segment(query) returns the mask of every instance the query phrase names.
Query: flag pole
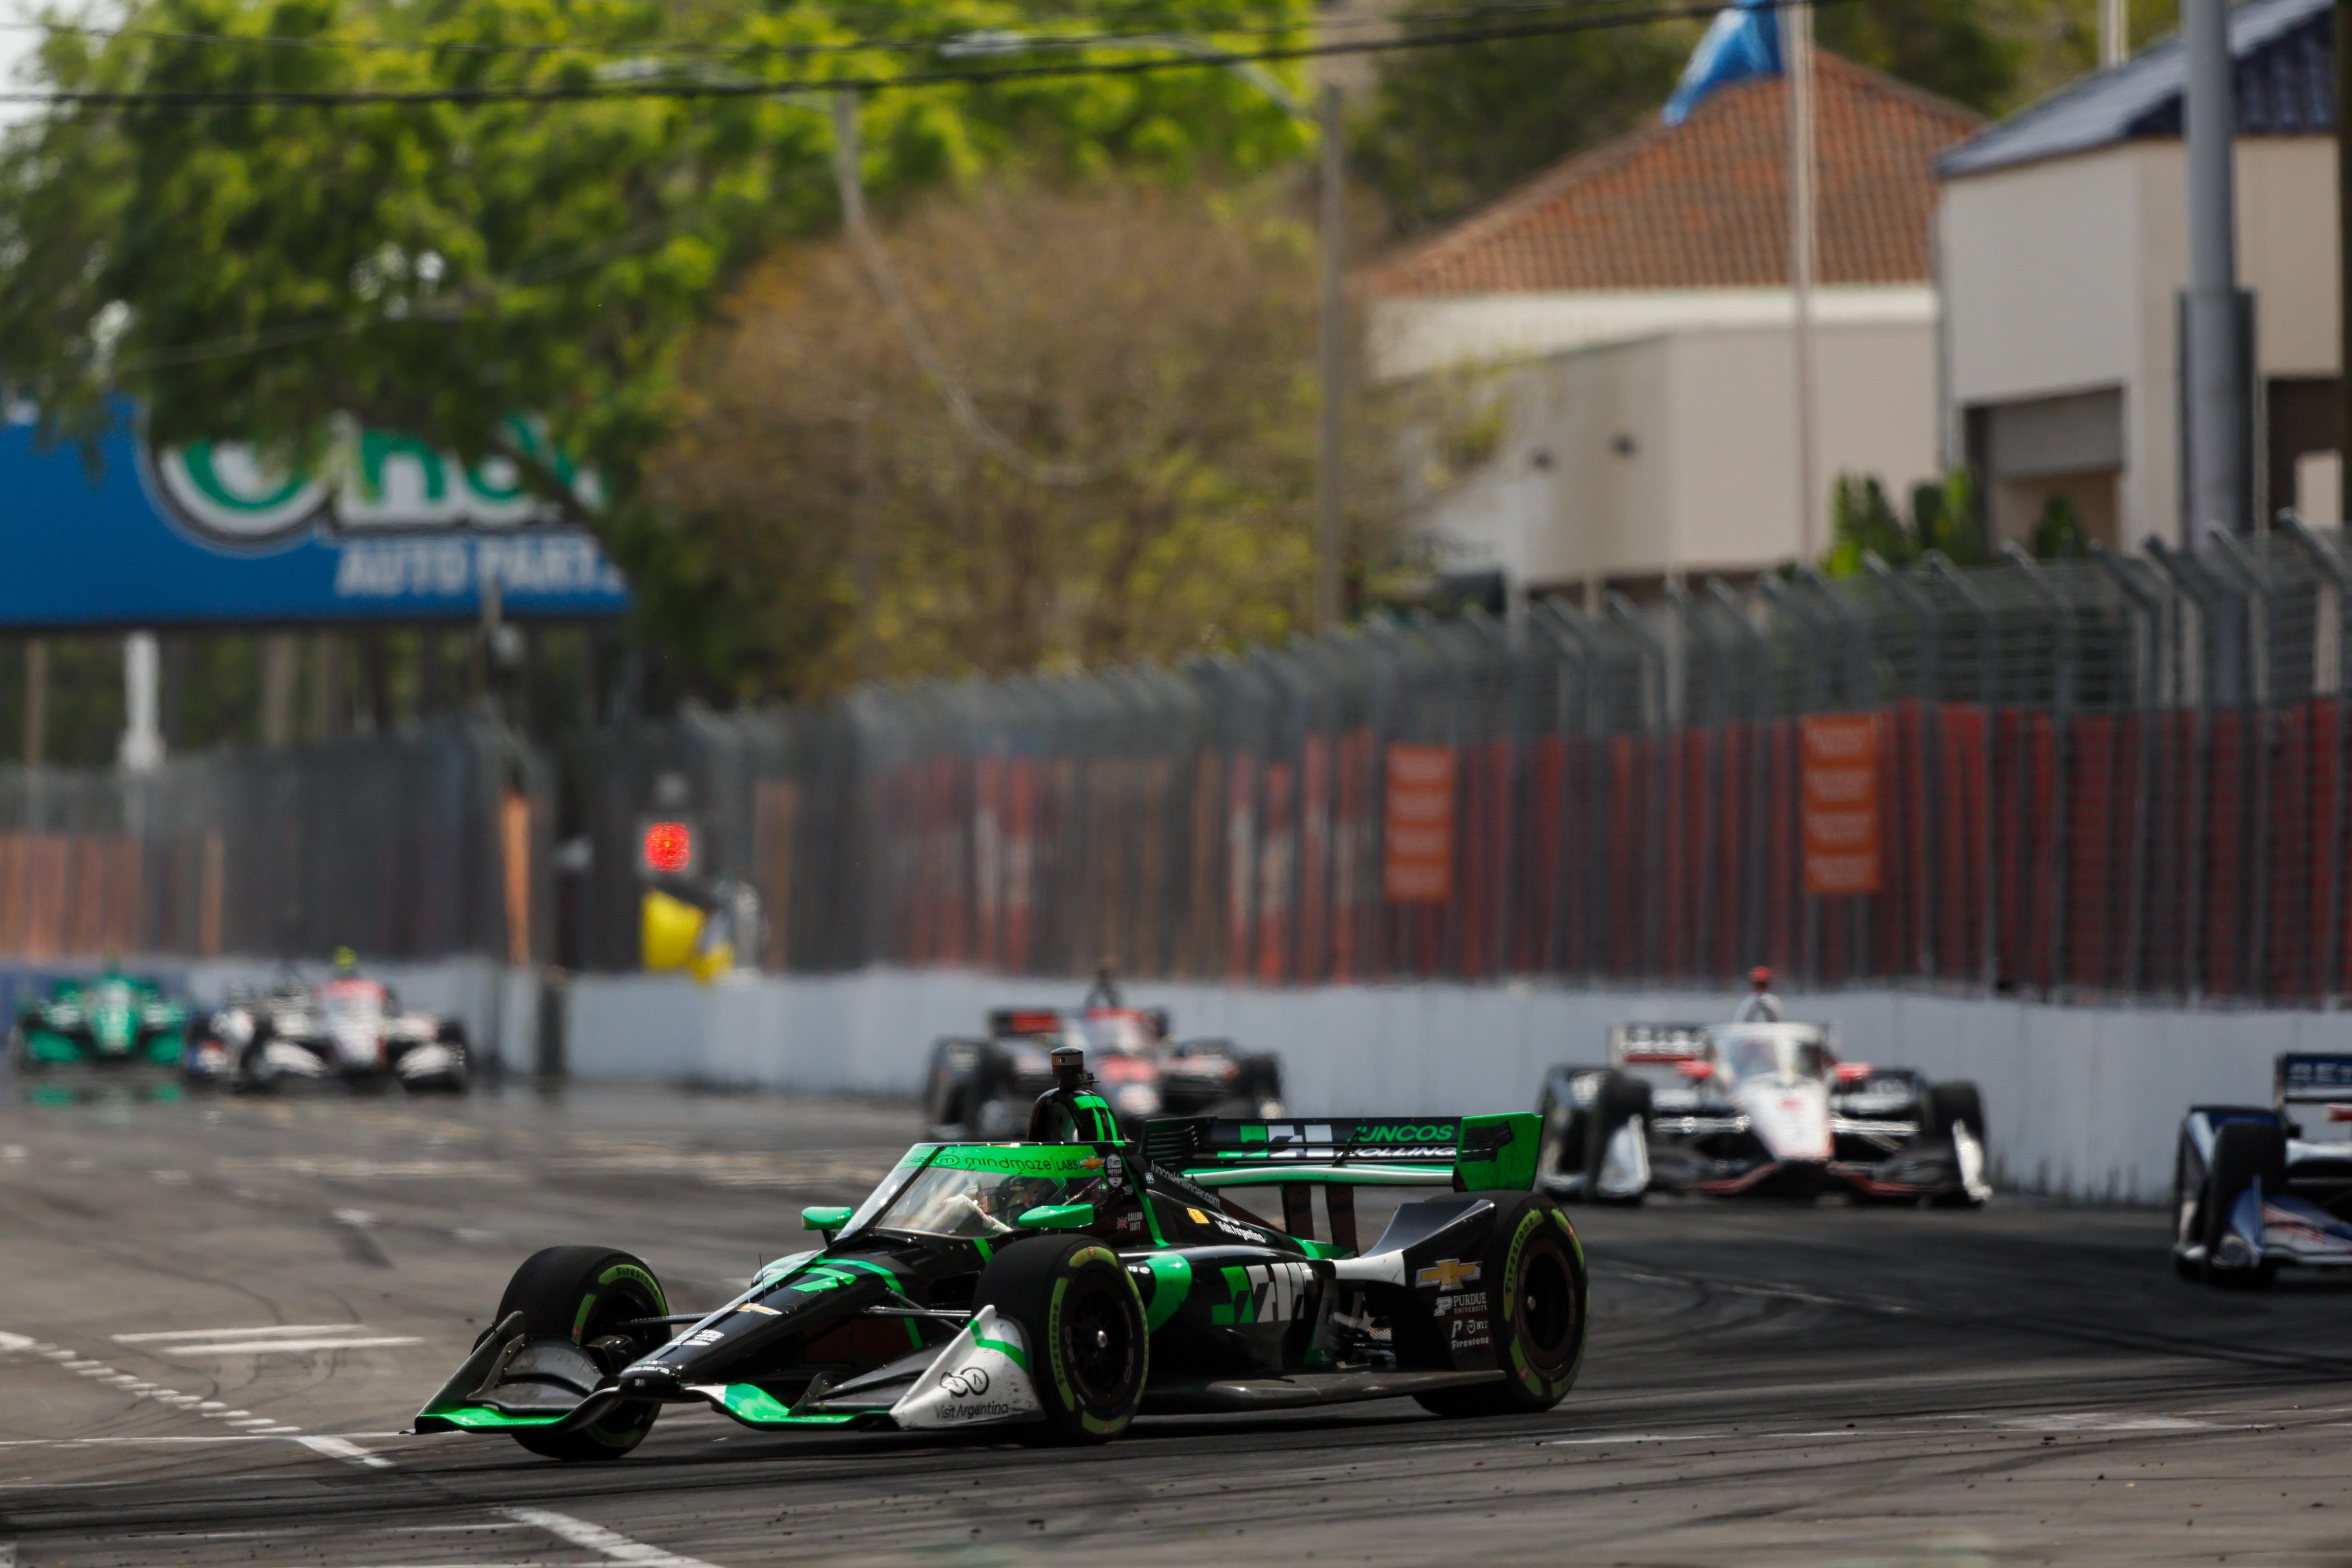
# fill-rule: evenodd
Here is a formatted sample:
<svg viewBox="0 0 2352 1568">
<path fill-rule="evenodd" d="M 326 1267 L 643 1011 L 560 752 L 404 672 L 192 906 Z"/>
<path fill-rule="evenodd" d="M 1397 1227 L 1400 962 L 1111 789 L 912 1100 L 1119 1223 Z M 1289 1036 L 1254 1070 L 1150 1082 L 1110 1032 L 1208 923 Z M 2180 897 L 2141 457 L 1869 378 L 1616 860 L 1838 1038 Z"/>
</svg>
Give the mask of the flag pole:
<svg viewBox="0 0 2352 1568">
<path fill-rule="evenodd" d="M 1790 266 L 1794 322 L 1796 447 L 1801 559 L 1809 563 L 1816 560 L 1815 516 L 1822 500 L 1816 468 L 1815 393 L 1816 371 L 1812 299 L 1815 268 L 1815 186 L 1812 20 L 1809 3 L 1783 4 L 1785 68 L 1789 86 L 1790 180 Z"/>
</svg>

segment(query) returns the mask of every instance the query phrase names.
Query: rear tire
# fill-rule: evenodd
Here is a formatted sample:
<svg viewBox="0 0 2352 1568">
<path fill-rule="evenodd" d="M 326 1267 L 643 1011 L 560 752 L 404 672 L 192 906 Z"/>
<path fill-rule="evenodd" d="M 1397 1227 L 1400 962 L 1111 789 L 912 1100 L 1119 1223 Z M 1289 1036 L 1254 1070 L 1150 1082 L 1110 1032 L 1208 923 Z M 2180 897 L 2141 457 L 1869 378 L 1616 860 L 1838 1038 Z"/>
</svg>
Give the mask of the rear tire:
<svg viewBox="0 0 2352 1568">
<path fill-rule="evenodd" d="M 529 1337 L 566 1340 L 585 1349 L 627 1321 L 665 1316 L 669 1310 L 663 1289 L 650 1269 L 633 1255 L 599 1246 L 564 1246 L 541 1249 L 519 1268 L 500 1299 L 494 1322 L 520 1310 Z M 619 1404 L 593 1423 L 564 1431 L 521 1429 L 510 1434 L 529 1451 L 547 1458 L 572 1461 L 618 1458 L 634 1448 L 648 1433 L 659 1411 L 659 1403 L 647 1401 Z M 667 1334 L 657 1329 L 641 1340 L 638 1353 L 653 1349 Z"/>
<path fill-rule="evenodd" d="M 1525 1194 L 1500 1204 L 1481 1263 L 1481 1278 L 1493 1282 L 1489 1288 L 1489 1324 L 1496 1357 L 1506 1375 L 1503 1382 L 1415 1394 L 1416 1402 L 1434 1414 L 1450 1417 L 1540 1413 L 1556 1405 L 1571 1389 L 1580 1367 L 1587 1330 L 1587 1272 L 1581 1250 L 1565 1210 L 1548 1197 Z"/>
<path fill-rule="evenodd" d="M 1587 1180 L 1585 1187 L 1588 1202 L 1627 1207 L 1640 1206 L 1646 1191 L 1622 1194 L 1606 1194 L 1601 1191 L 1601 1176 L 1609 1146 L 1621 1129 L 1638 1119 L 1645 1131 L 1652 1111 L 1651 1085 L 1626 1074 L 1612 1070 L 1603 1081 L 1592 1105 L 1593 1127 L 1586 1144 Z"/>
<path fill-rule="evenodd" d="M 2283 1192 L 2285 1183 L 2285 1134 L 2278 1127 L 2259 1122 L 2226 1123 L 2217 1130 L 2201 1207 L 2205 1278 L 2213 1284 L 2229 1289 L 2267 1289 L 2274 1280 L 2279 1265 L 2270 1258 L 2252 1268 L 2221 1268 L 2214 1266 L 2222 1238 L 2228 1234 L 2230 1213 L 2242 1194 L 2258 1179 L 2266 1194 Z"/>
<path fill-rule="evenodd" d="M 1980 1143 L 1985 1141 L 1986 1133 L 1980 1091 L 1975 1083 L 1962 1079 L 1932 1085 L 1927 1092 L 1931 1125 L 1938 1135 L 1948 1135 L 1955 1125 L 1964 1124 Z"/>
<path fill-rule="evenodd" d="M 1039 1236 L 1018 1239 L 997 1253 L 980 1276 L 972 1307 L 990 1306 L 1019 1325 L 1028 1349 L 1028 1372 L 1045 1412 L 1044 1440 L 1068 1443 L 1104 1443 L 1125 1430 L 1134 1417 L 1148 1377 L 1149 1337 L 1141 1300 L 1117 1255 L 1101 1242 L 1087 1236 Z"/>
</svg>

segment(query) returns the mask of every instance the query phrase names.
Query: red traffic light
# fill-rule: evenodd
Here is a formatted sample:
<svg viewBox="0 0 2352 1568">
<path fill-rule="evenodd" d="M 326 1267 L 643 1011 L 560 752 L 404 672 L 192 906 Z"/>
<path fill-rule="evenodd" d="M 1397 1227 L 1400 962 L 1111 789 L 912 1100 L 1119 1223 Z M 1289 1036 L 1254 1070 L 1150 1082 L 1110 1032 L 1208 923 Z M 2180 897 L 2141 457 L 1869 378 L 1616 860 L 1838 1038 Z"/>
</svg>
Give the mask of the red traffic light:
<svg viewBox="0 0 2352 1568">
<path fill-rule="evenodd" d="M 656 874 L 675 875 L 688 873 L 694 864 L 694 836 L 690 825 L 678 821 L 655 821 L 645 826 L 642 842 L 642 860 L 646 870 Z"/>
</svg>

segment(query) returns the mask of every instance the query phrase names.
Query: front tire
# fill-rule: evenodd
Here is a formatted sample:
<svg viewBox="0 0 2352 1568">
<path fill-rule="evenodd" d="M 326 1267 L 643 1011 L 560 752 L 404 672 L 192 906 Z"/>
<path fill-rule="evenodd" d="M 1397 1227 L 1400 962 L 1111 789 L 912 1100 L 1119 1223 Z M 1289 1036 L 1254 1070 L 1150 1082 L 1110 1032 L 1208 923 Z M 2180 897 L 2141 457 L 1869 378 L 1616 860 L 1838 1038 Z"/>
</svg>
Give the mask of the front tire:
<svg viewBox="0 0 2352 1568">
<path fill-rule="evenodd" d="M 1974 1081 L 1956 1080 L 1932 1085 L 1927 1091 L 1928 1121 L 1937 1132 L 1949 1139 L 1961 1128 L 1980 1152 L 1985 1144 L 1985 1121 L 1980 1092 Z M 1983 1200 L 1964 1190 L 1938 1194 L 1928 1201 L 1933 1206 L 1947 1208 L 1979 1208 Z"/>
<path fill-rule="evenodd" d="M 979 1279 L 973 1308 L 990 1306 L 1019 1325 L 1028 1347 L 1030 1377 L 1045 1414 L 1044 1431 L 1048 1441 L 1099 1444 L 1119 1435 L 1131 1423 L 1147 1382 L 1149 1355 L 1148 1331 L 1140 1298 L 1117 1255 L 1100 1242 L 1084 1236 L 1039 1236 L 1018 1239 L 998 1252 Z"/>
<path fill-rule="evenodd" d="M 1588 1281 L 1584 1257 L 1566 1212 L 1549 1198 L 1528 1194 L 1501 1204 L 1481 1260 L 1481 1278 L 1489 1281 L 1489 1331 L 1505 1381 L 1414 1395 L 1418 1403 L 1436 1415 L 1452 1417 L 1538 1413 L 1552 1408 L 1570 1391 L 1580 1370 L 1587 1332 Z"/>
<path fill-rule="evenodd" d="M 541 1249 L 520 1267 L 500 1300 L 494 1322 L 520 1310 L 527 1336 L 571 1341 L 603 1364 L 616 1353 L 630 1360 L 656 1347 L 666 1331 L 619 1331 L 622 1322 L 667 1315 L 669 1310 L 659 1282 L 643 1262 L 627 1253 L 595 1246 L 563 1246 Z M 511 1433 L 517 1442 L 533 1454 L 571 1462 L 616 1458 L 631 1451 L 647 1435 L 658 1413 L 658 1402 L 619 1404 L 593 1423 L 568 1430 L 522 1429 Z M 598 1352 L 597 1342 L 619 1335 L 633 1342 L 620 1350 Z"/>
<path fill-rule="evenodd" d="M 2285 1185 L 2285 1134 L 2277 1126 L 2262 1123 L 2232 1121 L 2217 1129 L 2200 1211 L 2206 1279 L 2223 1288 L 2265 1289 L 2274 1281 L 2279 1264 L 2270 1258 L 2251 1268 L 2226 1268 L 2216 1267 L 2222 1239 L 2229 1234 L 2230 1215 L 2242 1194 L 2259 1179 L 2265 1194 L 2280 1193 Z"/>
</svg>

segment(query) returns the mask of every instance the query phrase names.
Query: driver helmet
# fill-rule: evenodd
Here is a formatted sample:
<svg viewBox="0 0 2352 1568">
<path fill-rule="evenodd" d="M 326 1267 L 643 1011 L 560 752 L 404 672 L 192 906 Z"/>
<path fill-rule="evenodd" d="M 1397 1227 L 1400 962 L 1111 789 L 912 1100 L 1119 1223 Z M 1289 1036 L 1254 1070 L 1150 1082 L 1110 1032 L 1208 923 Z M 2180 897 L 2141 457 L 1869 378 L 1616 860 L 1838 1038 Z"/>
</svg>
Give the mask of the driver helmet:
<svg viewBox="0 0 2352 1568">
<path fill-rule="evenodd" d="M 354 951 L 348 946 L 338 946 L 334 951 L 332 962 L 335 975 L 339 978 L 350 978 L 355 976 L 358 971 L 358 962 Z"/>
</svg>

